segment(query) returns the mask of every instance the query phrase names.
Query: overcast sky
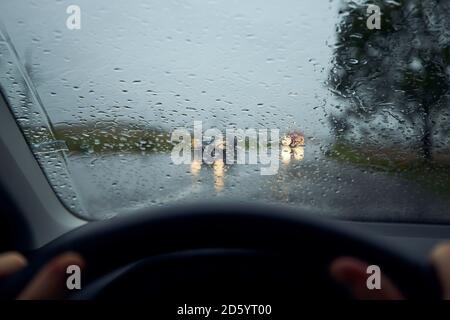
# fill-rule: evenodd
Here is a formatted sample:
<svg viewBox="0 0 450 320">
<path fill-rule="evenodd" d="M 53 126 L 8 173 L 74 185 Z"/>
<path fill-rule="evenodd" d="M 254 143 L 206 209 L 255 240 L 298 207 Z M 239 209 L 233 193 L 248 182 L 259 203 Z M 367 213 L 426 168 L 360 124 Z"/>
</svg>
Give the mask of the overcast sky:
<svg viewBox="0 0 450 320">
<path fill-rule="evenodd" d="M 132 0 L 116 2 L 99 0 L 55 1 L 1 0 L 0 17 L 22 59 L 33 65 L 33 80 L 53 123 L 109 120 L 121 121 L 139 120 L 166 127 L 191 126 L 194 120 L 204 120 L 206 126 L 223 127 L 232 124 L 242 127 L 297 128 L 312 136 L 326 136 L 329 130 L 324 111 L 332 109 L 336 101 L 325 85 L 331 60 L 335 35 L 335 26 L 338 21 L 337 2 L 326 0 L 275 0 L 271 1 L 249 0 L 202 0 L 156 1 Z M 68 16 L 66 9 L 72 3 L 81 7 L 81 30 L 68 30 L 65 23 Z"/>
</svg>

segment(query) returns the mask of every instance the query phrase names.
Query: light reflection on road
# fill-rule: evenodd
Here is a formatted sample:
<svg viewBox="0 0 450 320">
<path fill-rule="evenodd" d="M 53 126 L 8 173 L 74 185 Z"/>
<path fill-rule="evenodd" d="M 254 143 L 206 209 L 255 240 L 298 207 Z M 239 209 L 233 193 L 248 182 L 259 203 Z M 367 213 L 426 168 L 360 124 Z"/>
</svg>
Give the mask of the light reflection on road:
<svg viewBox="0 0 450 320">
<path fill-rule="evenodd" d="M 281 158 L 280 156 L 282 163 L 286 166 L 290 164 L 292 160 L 299 161 L 300 161 L 304 160 L 305 154 L 305 150 L 304 146 L 291 147 L 289 146 L 282 146 L 281 149 Z"/>
<path fill-rule="evenodd" d="M 225 185 L 224 181 L 225 177 L 225 165 L 224 161 L 220 159 L 221 160 L 216 160 L 213 165 L 214 171 L 214 183 L 215 191 L 218 192 L 222 191 Z"/>
<path fill-rule="evenodd" d="M 287 146 L 281 146 L 280 158 L 281 162 L 286 166 L 295 162 L 303 161 L 305 153 L 304 146 L 291 147 Z M 224 161 L 225 160 L 219 159 L 212 164 L 213 171 L 214 187 L 215 192 L 219 193 L 224 190 L 225 186 L 225 179 L 227 168 L 227 166 Z M 193 160 L 190 166 L 190 172 L 194 178 L 196 178 L 200 176 L 204 163 L 200 160 Z M 195 179 L 193 181 L 193 188 L 197 185 L 199 181 Z M 229 166 L 237 166 L 236 165 L 227 165 Z"/>
<path fill-rule="evenodd" d="M 202 162 L 199 160 L 193 160 L 191 164 L 191 172 L 194 177 L 197 177 L 200 173 L 202 166 Z"/>
</svg>

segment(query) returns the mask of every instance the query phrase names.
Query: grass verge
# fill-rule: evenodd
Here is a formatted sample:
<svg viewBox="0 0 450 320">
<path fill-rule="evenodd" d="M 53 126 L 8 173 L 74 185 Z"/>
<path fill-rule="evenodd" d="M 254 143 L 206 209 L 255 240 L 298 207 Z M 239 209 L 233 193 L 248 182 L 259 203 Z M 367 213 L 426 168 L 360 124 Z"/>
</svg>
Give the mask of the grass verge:
<svg viewBox="0 0 450 320">
<path fill-rule="evenodd" d="M 352 164 L 367 169 L 386 173 L 406 178 L 415 182 L 429 190 L 450 199 L 450 156 L 443 154 L 435 154 L 432 160 L 426 161 L 420 158 L 412 151 L 398 151 L 392 148 L 376 148 L 355 146 L 343 143 L 335 143 L 327 153 L 327 156 L 338 161 Z"/>
</svg>

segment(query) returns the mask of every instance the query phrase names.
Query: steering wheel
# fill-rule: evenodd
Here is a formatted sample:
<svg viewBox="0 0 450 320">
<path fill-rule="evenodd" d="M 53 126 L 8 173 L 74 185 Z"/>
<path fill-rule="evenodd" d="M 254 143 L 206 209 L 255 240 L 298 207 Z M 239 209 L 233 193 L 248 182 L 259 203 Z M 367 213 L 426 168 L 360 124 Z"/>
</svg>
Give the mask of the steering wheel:
<svg viewBox="0 0 450 320">
<path fill-rule="evenodd" d="M 441 297 L 441 292 L 434 269 L 424 261 L 404 254 L 387 243 L 334 221 L 311 215 L 303 210 L 258 204 L 237 204 L 213 203 L 206 205 L 186 205 L 118 217 L 105 221 L 91 222 L 60 237 L 32 254 L 29 266 L 3 284 L 3 295 L 15 296 L 46 261 L 65 251 L 75 251 L 84 256 L 87 262 L 86 272 L 82 276 L 83 289 L 70 295 L 74 299 L 135 299 L 157 297 L 214 299 L 220 297 L 249 298 L 292 297 L 293 291 L 297 298 L 336 297 L 345 296 L 345 292 L 332 281 L 328 274 L 329 263 L 335 258 L 341 256 L 353 256 L 380 267 L 381 271 L 391 278 L 408 299 L 437 299 Z"/>
</svg>

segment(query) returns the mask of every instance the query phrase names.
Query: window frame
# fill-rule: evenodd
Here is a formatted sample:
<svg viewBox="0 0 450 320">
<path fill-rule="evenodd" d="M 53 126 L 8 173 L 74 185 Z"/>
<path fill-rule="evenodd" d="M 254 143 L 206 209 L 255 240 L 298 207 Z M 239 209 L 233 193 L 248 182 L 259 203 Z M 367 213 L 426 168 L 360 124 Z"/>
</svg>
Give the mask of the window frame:
<svg viewBox="0 0 450 320">
<path fill-rule="evenodd" d="M 0 93 L 0 155 L 0 183 L 20 212 L 32 233 L 31 235 L 32 247 L 37 248 L 78 226 L 84 225 L 87 221 L 75 215 L 65 207 L 56 194 L 33 154 L 2 93 Z"/>
</svg>

